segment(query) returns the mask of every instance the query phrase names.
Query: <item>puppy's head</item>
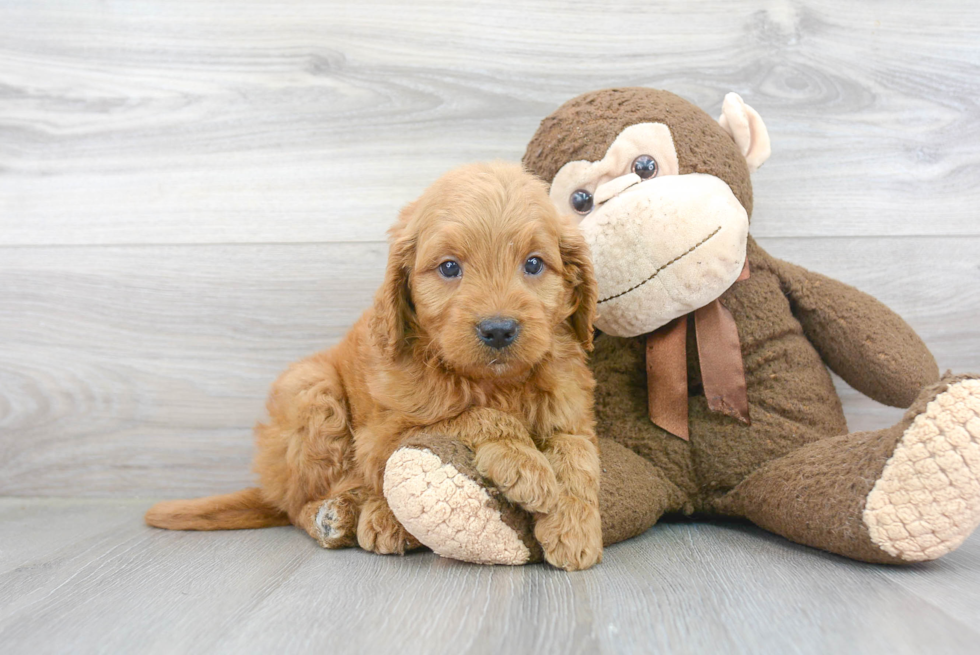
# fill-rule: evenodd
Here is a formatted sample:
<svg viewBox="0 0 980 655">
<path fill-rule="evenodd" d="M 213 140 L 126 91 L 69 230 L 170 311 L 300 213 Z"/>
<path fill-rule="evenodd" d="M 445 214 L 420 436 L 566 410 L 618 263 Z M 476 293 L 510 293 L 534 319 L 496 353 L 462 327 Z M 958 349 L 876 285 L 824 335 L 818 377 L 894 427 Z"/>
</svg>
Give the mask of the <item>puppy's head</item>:
<svg viewBox="0 0 980 655">
<path fill-rule="evenodd" d="M 385 281 L 376 298 L 374 325 L 377 338 L 389 357 L 434 356 L 456 373 L 475 379 L 509 377 L 523 374 L 560 345 L 577 342 L 590 350 L 597 289 L 587 246 L 571 220 L 559 215 L 548 195 L 546 186 L 516 165 L 497 163 L 464 166 L 441 177 L 416 201 L 407 206 L 390 232 L 391 244 Z"/>
</svg>

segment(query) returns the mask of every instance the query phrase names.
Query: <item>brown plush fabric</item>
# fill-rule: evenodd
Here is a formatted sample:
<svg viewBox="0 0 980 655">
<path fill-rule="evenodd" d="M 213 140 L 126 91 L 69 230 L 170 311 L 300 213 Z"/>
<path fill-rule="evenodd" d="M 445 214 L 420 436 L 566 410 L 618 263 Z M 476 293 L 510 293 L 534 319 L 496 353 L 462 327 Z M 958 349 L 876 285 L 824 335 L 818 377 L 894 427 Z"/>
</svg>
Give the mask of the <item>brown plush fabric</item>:
<svg viewBox="0 0 980 655">
<path fill-rule="evenodd" d="M 766 465 L 750 476 L 716 504 L 717 510 L 750 519 L 759 526 L 797 542 L 871 563 L 904 563 L 900 558 L 889 555 L 871 541 L 863 516 L 866 500 L 907 427 L 925 410 L 928 403 L 954 383 L 968 377 L 947 375 L 941 381 L 925 387 L 899 423 L 883 430 L 842 435 L 810 444 Z"/>
<path fill-rule="evenodd" d="M 641 87 L 625 87 L 585 93 L 565 103 L 543 121 L 528 146 L 522 161 L 526 169 L 550 183 L 558 171 L 566 162 L 579 160 L 594 161 L 601 159 L 617 135 L 628 126 L 646 122 L 659 122 L 668 125 L 677 151 L 680 174 L 701 173 L 715 176 L 727 182 L 751 218 L 753 200 L 748 168 L 733 140 L 715 120 L 683 98 L 669 92 Z"/>
<path fill-rule="evenodd" d="M 752 421 L 751 427 L 709 410 L 701 388 L 693 328 L 688 333 L 690 443 L 675 438 L 648 421 L 643 336 L 628 340 L 598 334 L 591 362 L 597 379 L 596 400 L 597 434 L 610 437 L 650 461 L 669 480 L 685 491 L 685 511 L 717 512 L 740 515 L 793 540 L 865 561 L 900 562 L 871 544 L 860 520 L 864 502 L 908 421 L 879 432 L 848 435 L 841 405 L 824 362 L 794 311 L 799 306 L 813 307 L 805 324 L 818 334 L 814 340 L 832 352 L 847 353 L 858 362 L 842 373 L 862 391 L 878 394 L 868 383 L 872 379 L 892 394 L 872 396 L 899 402 L 910 385 L 918 391 L 938 377 L 935 362 L 919 338 L 894 313 L 866 294 L 771 257 L 750 238 L 747 251 L 753 276 L 737 284 L 721 298 L 739 326 Z M 860 327 L 864 321 L 880 320 L 864 329 L 837 332 L 820 330 L 828 320 L 823 311 L 844 315 Z M 872 345 L 895 354 L 890 360 L 913 365 L 886 367 Z M 829 294 L 823 306 L 814 303 L 811 280 Z M 617 485 L 609 470 L 601 485 Z M 811 294 L 801 301 L 796 296 L 801 288 Z M 877 330 L 878 340 L 867 339 L 867 332 Z"/>
<path fill-rule="evenodd" d="M 736 284 L 721 300 L 732 313 L 739 328 L 752 423 L 749 427 L 734 419 L 708 410 L 702 387 L 693 326 L 688 331 L 688 365 L 690 442 L 684 442 L 651 423 L 648 416 L 643 336 L 627 340 L 600 334 L 595 340 L 591 364 L 598 383 L 595 391 L 597 434 L 610 437 L 650 461 L 685 492 L 688 510 L 711 511 L 713 499 L 727 492 L 763 464 L 811 442 L 847 431 L 842 409 L 826 367 L 793 316 L 779 277 L 774 272 L 773 259 L 750 239 L 748 253 L 752 276 Z"/>
<path fill-rule="evenodd" d="M 773 260 L 792 303 L 793 312 L 800 322 L 807 337 L 830 367 L 854 388 L 881 403 L 896 407 L 908 407 L 923 388 L 939 379 L 938 367 L 922 340 L 900 317 L 869 295 L 838 281 L 786 262 Z"/>
<path fill-rule="evenodd" d="M 602 480 L 600 484 L 600 507 L 604 545 L 610 545 L 641 534 L 654 525 L 663 513 L 679 511 L 684 508 L 684 493 L 652 464 L 610 439 L 600 439 L 600 457 L 602 464 Z"/>
<path fill-rule="evenodd" d="M 890 556 L 872 543 L 862 519 L 865 501 L 903 432 L 904 426 L 894 426 L 880 431 L 840 435 L 812 443 L 766 465 L 744 481 L 729 494 L 715 504 L 716 510 L 747 518 L 760 526 L 797 542 L 868 562 L 899 563 L 899 559 Z"/>
</svg>

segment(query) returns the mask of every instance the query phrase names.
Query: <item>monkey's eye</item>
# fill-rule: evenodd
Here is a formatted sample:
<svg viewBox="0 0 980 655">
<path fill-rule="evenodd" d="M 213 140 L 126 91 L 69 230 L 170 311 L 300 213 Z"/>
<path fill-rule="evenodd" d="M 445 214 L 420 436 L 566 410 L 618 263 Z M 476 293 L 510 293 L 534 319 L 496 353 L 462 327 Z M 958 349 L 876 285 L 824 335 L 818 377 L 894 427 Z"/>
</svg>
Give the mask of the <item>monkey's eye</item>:
<svg viewBox="0 0 980 655">
<path fill-rule="evenodd" d="M 462 273 L 460 265 L 455 260 L 448 260 L 438 265 L 438 270 L 441 276 L 445 278 L 456 278 L 461 277 Z"/>
<path fill-rule="evenodd" d="M 539 275 L 543 271 L 545 266 L 543 260 L 539 257 L 535 256 L 531 256 L 524 262 L 524 270 L 526 274 L 533 276 Z"/>
<path fill-rule="evenodd" d="M 633 173 L 637 174 L 642 180 L 646 180 L 652 178 L 657 174 L 658 168 L 657 162 L 650 155 L 641 155 L 634 160 L 631 168 Z"/>
<path fill-rule="evenodd" d="M 591 193 L 583 189 L 578 189 L 570 197 L 570 204 L 575 211 L 580 214 L 587 214 L 593 209 L 593 197 Z"/>
</svg>

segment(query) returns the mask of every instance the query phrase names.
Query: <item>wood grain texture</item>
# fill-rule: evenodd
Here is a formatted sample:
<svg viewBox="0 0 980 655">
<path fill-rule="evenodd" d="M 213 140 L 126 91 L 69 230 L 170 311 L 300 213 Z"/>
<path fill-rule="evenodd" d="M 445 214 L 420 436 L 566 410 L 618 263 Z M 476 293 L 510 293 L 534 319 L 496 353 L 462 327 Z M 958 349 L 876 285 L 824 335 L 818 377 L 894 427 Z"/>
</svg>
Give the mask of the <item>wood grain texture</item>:
<svg viewBox="0 0 980 655">
<path fill-rule="evenodd" d="M 552 653 L 720 652 L 731 653 L 976 653 L 980 609 L 980 540 L 975 535 L 961 549 L 938 562 L 898 569 L 857 563 L 795 545 L 743 523 L 665 523 L 641 536 L 608 549 L 603 563 L 586 572 L 570 574 L 541 565 L 511 568 L 460 564 L 425 553 L 385 558 L 357 550 L 325 551 L 295 528 L 215 533 L 177 533 L 154 530 L 139 523 L 147 502 L 4 499 L 0 501 L 0 542 L 31 539 L 37 549 L 15 548 L 0 559 L 0 641 L 6 654 L 61 652 L 222 653 L 290 652 L 444 654 L 517 652 Z"/>
<path fill-rule="evenodd" d="M 385 229 L 401 207 L 443 171 L 459 163 L 488 158 L 518 159 L 541 118 L 576 93 L 605 86 L 637 84 L 673 89 L 716 115 L 725 91 L 736 90 L 766 118 L 775 155 L 757 174 L 753 232 L 772 253 L 843 280 L 883 299 L 918 329 L 945 369 L 980 370 L 980 91 L 980 8 L 965 2 L 932 3 L 927 12 L 913 2 L 619 2 L 613 7 L 581 2 L 253 2 L 230 4 L 200 0 L 104 2 L 11 0 L 0 5 L 0 495 L 190 496 L 230 490 L 250 482 L 251 431 L 271 381 L 289 362 L 335 342 L 367 305 L 383 271 Z M 899 417 L 839 384 L 853 429 L 890 425 Z"/>
<path fill-rule="evenodd" d="M 977 235 L 980 198 L 979 7 L 967 1 L 931 3 L 927 12 L 914 2 L 814 2 L 713 0 L 695 3 L 625 0 L 612 6 L 581 2 L 321 2 L 288 1 L 235 3 L 144 0 L 105 3 L 16 0 L 0 7 L 0 244 L 67 244 L 309 242 L 377 240 L 400 207 L 443 171 L 458 163 L 489 158 L 518 159 L 540 120 L 562 102 L 586 90 L 617 85 L 647 85 L 675 90 L 716 115 L 725 91 L 738 90 L 768 121 L 775 155 L 756 177 L 758 202 L 753 230 L 758 236 Z"/>
</svg>

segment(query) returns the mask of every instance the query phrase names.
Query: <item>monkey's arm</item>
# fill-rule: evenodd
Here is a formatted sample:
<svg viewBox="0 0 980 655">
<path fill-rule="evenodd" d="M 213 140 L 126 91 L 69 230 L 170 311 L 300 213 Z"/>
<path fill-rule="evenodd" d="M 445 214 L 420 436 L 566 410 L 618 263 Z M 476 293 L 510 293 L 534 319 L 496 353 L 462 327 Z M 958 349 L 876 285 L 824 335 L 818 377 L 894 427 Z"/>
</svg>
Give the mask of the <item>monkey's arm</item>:
<svg viewBox="0 0 980 655">
<path fill-rule="evenodd" d="M 922 340 L 905 321 L 875 298 L 841 282 L 780 260 L 773 259 L 777 274 L 790 301 L 793 313 L 802 325 L 805 334 L 828 366 L 854 388 L 878 402 L 895 407 L 909 407 L 924 386 L 939 381 L 939 371 L 934 358 Z"/>
</svg>

